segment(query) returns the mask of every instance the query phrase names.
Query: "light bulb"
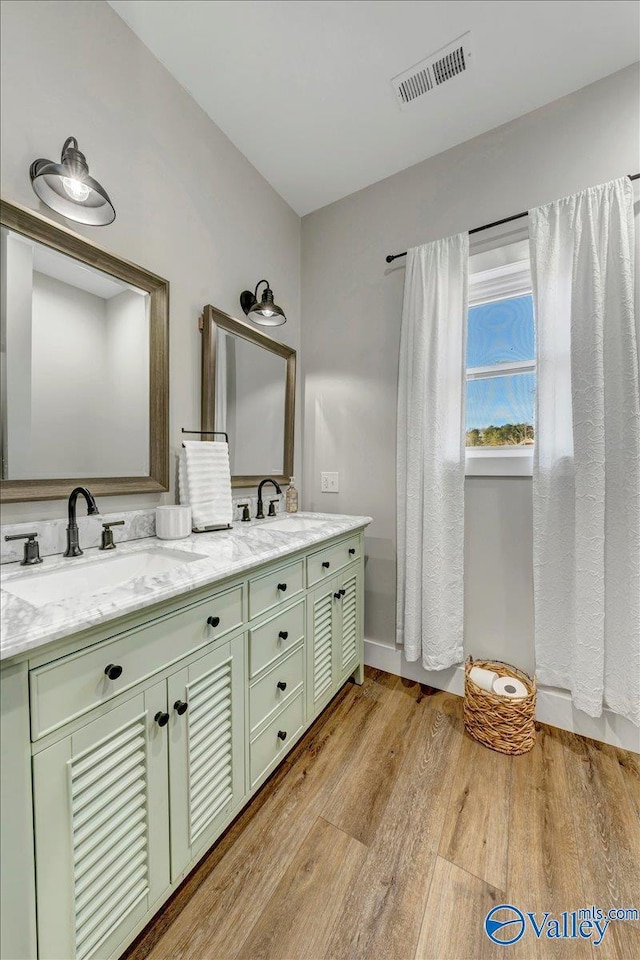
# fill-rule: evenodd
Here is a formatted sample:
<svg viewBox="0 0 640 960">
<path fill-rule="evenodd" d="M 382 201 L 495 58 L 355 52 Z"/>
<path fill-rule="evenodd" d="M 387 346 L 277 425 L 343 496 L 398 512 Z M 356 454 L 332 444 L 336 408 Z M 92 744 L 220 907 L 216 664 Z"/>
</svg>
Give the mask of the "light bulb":
<svg viewBox="0 0 640 960">
<path fill-rule="evenodd" d="M 90 187 L 82 182 L 74 178 L 63 177 L 61 178 L 63 187 L 68 196 L 75 202 L 83 203 L 89 195 L 90 191 Z"/>
</svg>

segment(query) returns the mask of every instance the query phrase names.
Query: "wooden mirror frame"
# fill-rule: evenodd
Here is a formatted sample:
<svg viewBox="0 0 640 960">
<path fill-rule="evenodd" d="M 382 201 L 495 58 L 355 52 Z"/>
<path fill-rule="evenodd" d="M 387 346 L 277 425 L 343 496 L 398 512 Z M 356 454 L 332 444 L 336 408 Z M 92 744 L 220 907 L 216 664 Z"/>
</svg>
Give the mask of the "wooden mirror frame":
<svg viewBox="0 0 640 960">
<path fill-rule="evenodd" d="M 0 479 L 0 498 L 5 502 L 65 499 L 76 485 L 88 485 L 95 496 L 105 496 L 163 492 L 169 490 L 169 447 L 168 424 L 169 394 L 169 282 L 146 270 L 106 251 L 89 240 L 29 209 L 2 199 L 0 203 L 0 225 L 100 270 L 147 292 L 150 296 L 149 327 L 149 350 L 150 368 L 149 393 L 149 475 L 134 477 L 73 477 L 60 479 L 16 480 Z"/>
<path fill-rule="evenodd" d="M 278 482 L 288 484 L 293 473 L 294 463 L 295 388 L 296 380 L 296 350 L 278 341 L 247 324 L 230 316 L 211 305 L 206 305 L 203 310 L 202 327 L 201 425 L 201 431 L 213 431 L 215 427 L 215 380 L 217 331 L 221 330 L 246 340 L 285 359 L 286 363 L 284 427 L 284 453 L 283 473 L 272 476 Z M 264 478 L 265 474 L 255 475 L 232 475 L 232 487 L 254 486 Z"/>
</svg>

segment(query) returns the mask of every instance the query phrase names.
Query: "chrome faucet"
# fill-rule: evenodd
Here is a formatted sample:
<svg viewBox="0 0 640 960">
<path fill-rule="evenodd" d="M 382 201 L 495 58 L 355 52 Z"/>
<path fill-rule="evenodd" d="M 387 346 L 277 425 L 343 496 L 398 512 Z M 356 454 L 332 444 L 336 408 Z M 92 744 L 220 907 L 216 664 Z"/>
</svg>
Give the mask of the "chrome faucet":
<svg viewBox="0 0 640 960">
<path fill-rule="evenodd" d="M 68 506 L 67 547 L 64 553 L 64 557 L 76 557 L 84 554 L 79 544 L 79 533 L 76 518 L 76 502 L 79 495 L 83 496 L 87 504 L 87 515 L 99 515 L 99 510 L 92 494 L 86 487 L 79 486 L 74 488 L 69 497 Z"/>
<path fill-rule="evenodd" d="M 265 484 L 269 483 L 273 485 L 279 495 L 282 493 L 280 486 L 276 481 L 270 478 L 266 478 L 261 481 L 258 488 L 258 495 L 256 519 L 264 519 L 262 491 Z"/>
</svg>

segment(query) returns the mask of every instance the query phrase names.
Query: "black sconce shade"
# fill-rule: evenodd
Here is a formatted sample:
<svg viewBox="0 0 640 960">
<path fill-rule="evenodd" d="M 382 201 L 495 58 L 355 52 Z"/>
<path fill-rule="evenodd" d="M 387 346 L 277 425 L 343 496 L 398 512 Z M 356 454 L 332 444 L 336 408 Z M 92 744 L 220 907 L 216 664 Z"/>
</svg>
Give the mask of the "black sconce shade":
<svg viewBox="0 0 640 960">
<path fill-rule="evenodd" d="M 39 158 L 31 164 L 30 175 L 32 186 L 37 196 L 51 208 L 71 220 L 90 225 L 107 225 L 113 222 L 116 216 L 114 208 L 108 195 L 99 182 L 89 176 L 89 169 L 85 157 L 79 150 L 76 138 L 70 136 L 63 145 L 60 163 Z"/>
<path fill-rule="evenodd" d="M 267 280 L 260 280 L 256 286 L 254 294 L 248 290 L 243 291 L 240 297 L 240 303 L 245 314 L 254 322 L 259 325 L 272 326 L 283 325 L 286 321 L 286 317 L 282 308 L 275 304 L 272 291 Z M 262 283 L 266 284 L 260 303 L 258 303 L 257 296 L 258 288 Z"/>
</svg>

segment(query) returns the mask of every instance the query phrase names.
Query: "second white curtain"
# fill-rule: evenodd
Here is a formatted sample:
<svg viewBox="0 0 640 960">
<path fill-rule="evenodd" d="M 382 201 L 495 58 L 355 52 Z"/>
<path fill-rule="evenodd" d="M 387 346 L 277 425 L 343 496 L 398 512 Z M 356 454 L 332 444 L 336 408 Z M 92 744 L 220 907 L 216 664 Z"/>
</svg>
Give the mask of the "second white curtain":
<svg viewBox="0 0 640 960">
<path fill-rule="evenodd" d="M 413 248 L 407 253 L 399 367 L 397 477 L 398 557 L 397 580 L 397 641 L 404 644 L 407 661 L 421 660 L 425 669 L 440 670 L 463 661 L 464 451 L 464 392 L 468 264 L 469 247 L 468 234 L 461 234 Z"/>
<path fill-rule="evenodd" d="M 538 390 L 534 472 L 534 579 L 536 667 L 540 682 L 570 690 L 575 706 L 592 716 L 600 716 L 603 706 L 640 724 L 640 404 L 637 331 L 634 314 L 634 234 L 632 186 L 626 177 L 530 211 L 531 243 L 538 349 Z"/>
</svg>

